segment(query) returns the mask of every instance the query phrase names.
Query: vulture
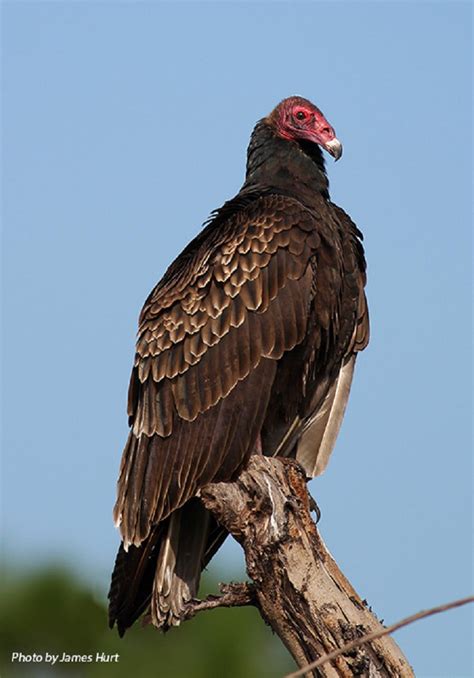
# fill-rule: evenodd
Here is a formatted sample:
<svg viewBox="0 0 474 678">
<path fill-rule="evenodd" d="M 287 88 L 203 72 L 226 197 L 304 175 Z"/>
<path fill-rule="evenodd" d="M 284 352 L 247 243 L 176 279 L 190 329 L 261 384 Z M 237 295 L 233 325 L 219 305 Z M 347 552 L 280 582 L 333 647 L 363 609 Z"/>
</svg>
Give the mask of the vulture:
<svg viewBox="0 0 474 678">
<path fill-rule="evenodd" d="M 361 233 L 345 211 L 331 202 L 322 149 L 338 160 L 343 147 L 322 112 L 306 98 L 294 96 L 285 99 L 255 125 L 248 148 L 245 181 L 237 195 L 212 213 L 204 228 L 174 261 L 148 297 L 140 315 L 135 357 L 128 394 L 129 435 L 121 459 L 114 519 L 122 537 L 109 590 L 109 621 L 121 635 L 141 616 L 163 630 L 179 624 L 189 603 L 197 594 L 200 574 L 228 535 L 199 500 L 201 488 L 208 483 L 234 481 L 252 454 L 295 458 L 310 479 L 322 472 L 328 463 L 346 407 L 357 353 L 368 344 L 369 324 L 365 292 L 366 268 Z"/>
</svg>

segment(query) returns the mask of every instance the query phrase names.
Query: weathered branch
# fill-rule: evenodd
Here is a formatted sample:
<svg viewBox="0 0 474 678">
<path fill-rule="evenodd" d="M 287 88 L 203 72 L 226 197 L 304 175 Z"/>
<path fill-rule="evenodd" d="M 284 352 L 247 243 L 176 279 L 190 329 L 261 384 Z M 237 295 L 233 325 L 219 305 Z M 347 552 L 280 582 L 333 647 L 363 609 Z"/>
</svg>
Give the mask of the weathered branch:
<svg viewBox="0 0 474 678">
<path fill-rule="evenodd" d="M 339 569 L 326 548 L 310 515 L 310 501 L 303 473 L 295 462 L 254 455 L 246 469 L 235 482 L 208 485 L 201 492 L 203 502 L 244 548 L 248 573 L 253 582 L 249 589 L 242 589 L 239 603 L 238 591 L 227 590 L 229 604 L 252 604 L 252 595 L 262 616 L 278 635 L 296 660 L 298 667 L 302 667 L 360 637 L 384 628 L 355 591 Z M 391 637 L 383 636 L 372 640 L 337 657 L 307 675 L 334 677 L 353 675 L 409 678 L 414 675 L 407 660 Z M 195 612 L 217 606 L 214 601 L 208 600 L 193 606 Z"/>
<path fill-rule="evenodd" d="M 221 595 L 217 596 L 211 594 L 203 600 L 193 600 L 188 607 L 185 619 L 189 619 L 195 616 L 199 612 L 218 608 L 219 607 L 238 607 L 251 605 L 258 606 L 256 595 L 255 586 L 245 582 L 241 583 L 219 584 Z"/>
<path fill-rule="evenodd" d="M 374 639 L 394 632 L 416 621 L 474 602 L 474 596 L 470 596 L 465 598 L 456 600 L 449 603 L 434 607 L 427 610 L 423 610 L 417 613 L 403 619 L 381 630 L 366 635 L 324 656 L 302 669 L 287 675 L 285 678 L 297 678 L 305 674 L 308 670 L 317 668 L 326 662 L 330 661 L 338 656 Z"/>
</svg>

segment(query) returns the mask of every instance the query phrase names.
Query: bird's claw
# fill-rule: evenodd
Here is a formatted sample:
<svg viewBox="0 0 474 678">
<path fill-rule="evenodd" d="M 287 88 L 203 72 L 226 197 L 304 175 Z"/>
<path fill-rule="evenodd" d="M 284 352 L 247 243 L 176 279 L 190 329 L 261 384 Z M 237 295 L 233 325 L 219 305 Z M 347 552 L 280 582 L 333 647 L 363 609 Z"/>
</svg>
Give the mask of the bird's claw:
<svg viewBox="0 0 474 678">
<path fill-rule="evenodd" d="M 312 512 L 314 511 L 316 515 L 316 524 L 318 524 L 320 520 L 321 516 L 321 511 L 315 499 L 308 492 L 309 498 L 309 503 L 310 511 Z"/>
</svg>

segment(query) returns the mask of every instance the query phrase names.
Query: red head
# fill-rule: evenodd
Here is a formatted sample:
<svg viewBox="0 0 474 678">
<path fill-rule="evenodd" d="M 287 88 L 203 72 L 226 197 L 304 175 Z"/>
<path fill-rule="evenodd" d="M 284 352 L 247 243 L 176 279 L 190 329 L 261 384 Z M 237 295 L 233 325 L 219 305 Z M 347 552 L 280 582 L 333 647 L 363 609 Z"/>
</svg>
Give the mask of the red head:
<svg viewBox="0 0 474 678">
<path fill-rule="evenodd" d="M 304 140 L 318 144 L 337 160 L 342 156 L 342 145 L 335 135 L 335 131 L 318 108 L 308 100 L 298 96 L 294 96 L 283 100 L 266 119 L 269 124 L 273 126 L 278 136 L 285 139 L 297 141 Z"/>
</svg>

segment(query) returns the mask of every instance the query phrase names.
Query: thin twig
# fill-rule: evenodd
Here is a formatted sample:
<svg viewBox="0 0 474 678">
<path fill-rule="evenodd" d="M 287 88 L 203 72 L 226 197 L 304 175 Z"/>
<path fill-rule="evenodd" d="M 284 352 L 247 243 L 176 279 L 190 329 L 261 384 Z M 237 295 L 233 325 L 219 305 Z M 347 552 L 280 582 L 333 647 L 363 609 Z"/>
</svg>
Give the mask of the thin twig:
<svg viewBox="0 0 474 678">
<path fill-rule="evenodd" d="M 426 610 L 423 610 L 379 631 L 373 632 L 353 641 L 334 651 L 321 657 L 317 660 L 311 663 L 295 672 L 286 675 L 285 678 L 296 678 L 303 675 L 327 662 L 360 646 L 365 643 L 389 634 L 420 619 L 474 602 L 474 595 Z"/>
<path fill-rule="evenodd" d="M 238 607 L 256 604 L 256 598 L 255 587 L 249 583 L 232 583 L 219 585 L 222 596 L 210 595 L 203 600 L 193 599 L 188 605 L 184 619 L 189 619 L 195 616 L 199 612 L 214 609 L 220 607 Z"/>
</svg>

